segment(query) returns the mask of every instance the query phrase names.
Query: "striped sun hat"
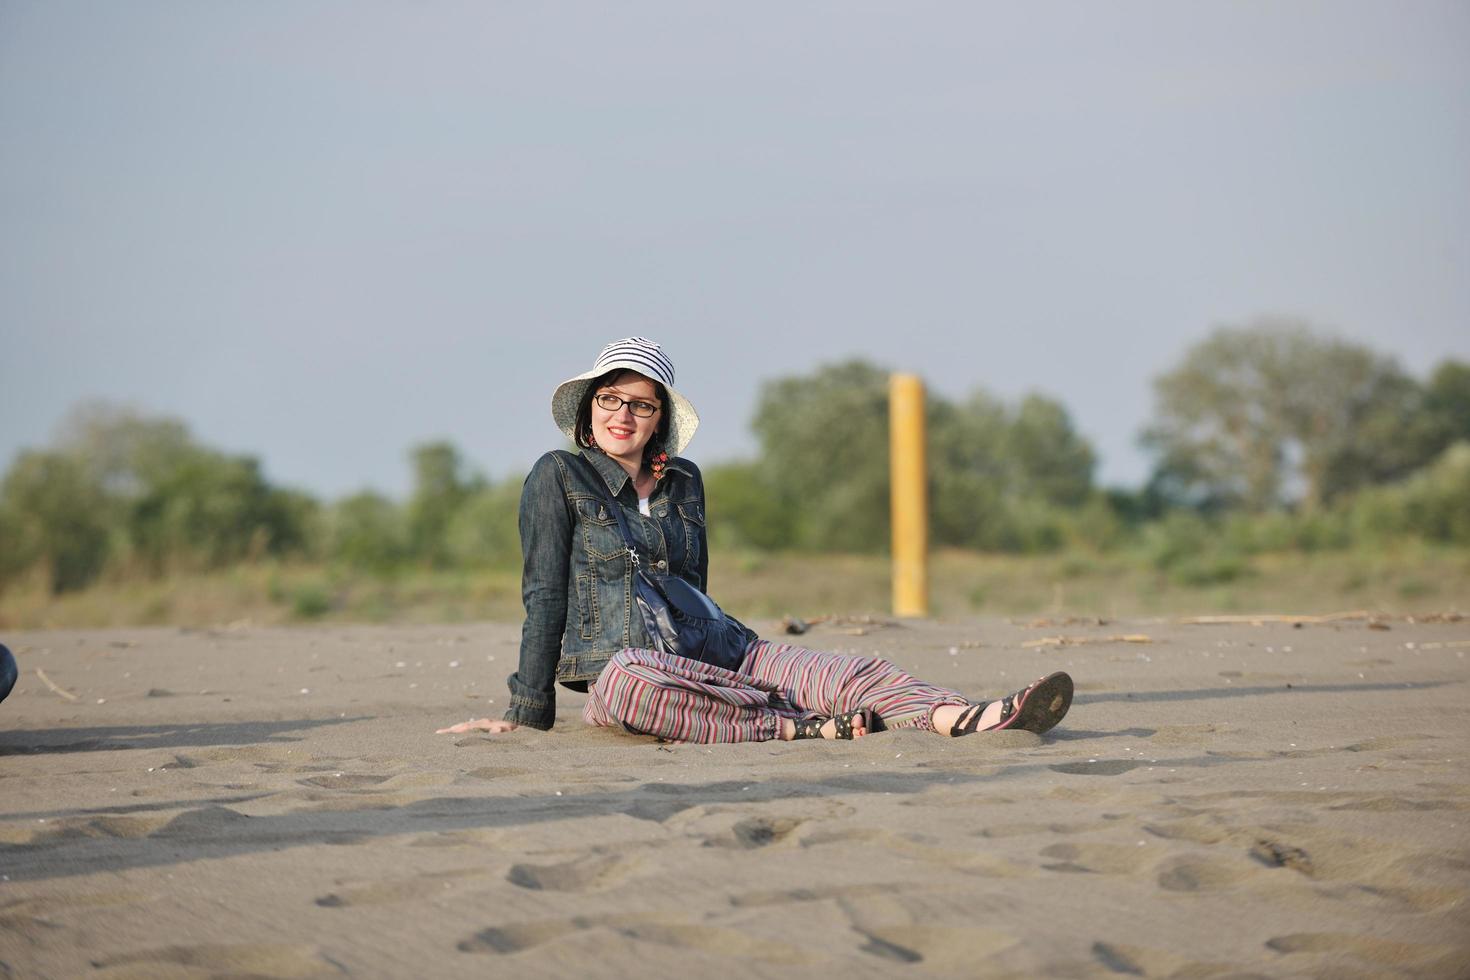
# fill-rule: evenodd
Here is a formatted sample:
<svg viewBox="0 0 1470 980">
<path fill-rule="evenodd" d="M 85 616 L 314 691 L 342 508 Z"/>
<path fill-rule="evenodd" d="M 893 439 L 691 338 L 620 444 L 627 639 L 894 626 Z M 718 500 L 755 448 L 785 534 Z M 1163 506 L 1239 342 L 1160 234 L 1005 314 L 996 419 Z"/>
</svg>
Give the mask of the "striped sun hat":
<svg viewBox="0 0 1470 980">
<path fill-rule="evenodd" d="M 699 418 L 691 403 L 674 388 L 674 368 L 672 362 L 656 342 L 640 337 L 631 337 L 615 341 L 603 349 L 591 370 L 565 381 L 555 389 L 552 400 L 552 416 L 560 429 L 574 442 L 577 412 L 586 390 L 598 378 L 614 370 L 631 370 L 660 383 L 667 393 L 668 399 L 664 409 L 670 414 L 666 450 L 672 455 L 679 455 L 691 440 L 699 423 Z"/>
</svg>

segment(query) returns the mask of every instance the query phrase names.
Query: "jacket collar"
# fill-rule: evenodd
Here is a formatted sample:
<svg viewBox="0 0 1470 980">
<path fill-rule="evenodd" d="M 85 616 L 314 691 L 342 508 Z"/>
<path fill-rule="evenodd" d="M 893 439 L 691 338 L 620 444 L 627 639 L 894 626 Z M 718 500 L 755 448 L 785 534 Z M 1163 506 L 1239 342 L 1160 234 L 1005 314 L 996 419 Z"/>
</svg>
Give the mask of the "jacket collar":
<svg viewBox="0 0 1470 980">
<path fill-rule="evenodd" d="M 603 452 L 586 449 L 582 449 L 580 455 L 589 460 L 601 476 L 612 494 L 617 497 L 625 485 L 631 482 L 627 473 L 620 464 Z M 679 473 L 690 478 L 692 473 L 682 458 L 671 456 L 665 466 L 666 471 Z"/>
</svg>

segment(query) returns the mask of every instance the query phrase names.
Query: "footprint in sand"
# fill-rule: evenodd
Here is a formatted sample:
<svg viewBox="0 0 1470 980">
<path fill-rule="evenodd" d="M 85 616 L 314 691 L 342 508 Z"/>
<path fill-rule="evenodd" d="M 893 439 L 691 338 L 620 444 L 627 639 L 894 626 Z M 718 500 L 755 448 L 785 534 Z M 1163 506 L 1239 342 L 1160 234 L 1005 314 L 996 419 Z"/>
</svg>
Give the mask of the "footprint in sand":
<svg viewBox="0 0 1470 980">
<path fill-rule="evenodd" d="M 60 939 L 53 934 L 66 928 L 42 912 L 28 909 L 26 899 L 0 906 L 0 935 L 7 938 L 6 946 L 12 948 L 18 940 L 33 946 L 43 945 L 54 939 Z M 11 977 L 4 959 L 0 959 L 0 977 Z"/>
<path fill-rule="evenodd" d="M 0 828 L 0 850 L 12 848 L 17 849 L 46 848 L 84 840 L 113 839 L 126 839 L 135 840 L 148 837 L 167 824 L 169 818 L 114 815 L 58 820 L 42 825 L 12 825 Z"/>
<path fill-rule="evenodd" d="M 1424 969 L 1423 975 L 1439 975 L 1437 970 L 1425 969 L 1425 961 L 1457 959 L 1464 966 L 1464 951 L 1447 945 L 1428 946 L 1360 935 L 1332 933 L 1297 933 L 1272 938 L 1265 943 L 1267 948 L 1285 954 L 1308 953 L 1324 953 L 1336 956 L 1346 953 L 1369 962 L 1403 968 L 1413 966 L 1415 970 Z"/>
<path fill-rule="evenodd" d="M 925 843 L 910 836 L 882 828 L 856 827 L 850 829 L 809 831 L 798 841 L 802 849 L 838 844 L 858 844 L 926 862 L 950 872 L 956 871 L 976 876 L 1011 879 L 1035 876 L 1037 872 L 1032 864 L 1011 857 L 990 853 L 983 849 L 957 851 L 953 848 Z"/>
<path fill-rule="evenodd" d="M 1346 835 L 1317 826 L 1273 824 L 1269 826 L 1243 828 L 1235 840 L 1256 864 L 1267 869 L 1281 868 L 1296 872 L 1321 883 L 1355 887 L 1364 884 L 1394 886 L 1402 884 L 1431 888 L 1435 883 L 1417 875 L 1409 877 L 1396 873 L 1407 852 L 1395 839 Z"/>
<path fill-rule="evenodd" d="M 860 951 L 879 958 L 906 965 L 921 962 L 923 958 L 922 954 L 913 949 L 871 933 L 863 933 L 868 942 L 860 947 Z"/>
<path fill-rule="evenodd" d="M 764 847 L 782 841 L 804 822 L 800 819 L 785 817 L 778 818 L 752 817 L 740 821 L 733 825 L 729 837 L 718 837 L 705 840 L 703 846 L 728 848 L 749 849 Z"/>
<path fill-rule="evenodd" d="M 1173 747 L 1199 746 L 1212 742 L 1218 734 L 1230 731 L 1228 726 L 1217 724 L 1161 726 L 1149 741 L 1156 746 Z"/>
<path fill-rule="evenodd" d="M 594 919 L 583 917 L 575 917 L 567 920 L 534 922 L 486 928 L 459 942 L 455 947 L 461 952 L 476 953 L 514 954 L 575 933 L 592 928 L 596 923 Z"/>
<path fill-rule="evenodd" d="M 767 963 L 790 965 L 809 965 L 817 961 L 815 955 L 807 949 L 769 940 L 754 943 L 746 931 L 704 924 L 695 924 L 645 916 L 615 915 L 592 917 L 575 917 L 564 920 L 532 922 L 486 928 L 459 942 L 456 947 L 460 952 L 473 953 L 516 954 L 552 941 L 563 940 L 582 932 L 597 929 L 606 930 L 625 939 L 679 949 L 687 949 L 731 959 L 757 960 Z"/>
<path fill-rule="evenodd" d="M 131 892 L 99 892 L 92 894 L 18 899 L 0 904 L 0 935 L 22 940 L 33 946 L 57 939 L 54 933 L 67 927 L 55 921 L 57 917 L 86 908 L 117 905 L 135 905 L 152 900 L 152 896 Z M 0 977 L 9 977 L 4 959 L 0 959 Z"/>
<path fill-rule="evenodd" d="M 501 846 L 505 836 L 504 830 L 493 828 L 475 828 L 432 832 L 415 837 L 408 841 L 408 846 L 417 847 L 469 847 L 480 848 Z"/>
<path fill-rule="evenodd" d="M 375 787 L 391 778 L 390 776 L 336 772 L 329 774 L 305 778 L 298 780 L 300 784 L 335 790 L 360 790 Z"/>
<path fill-rule="evenodd" d="M 763 890 L 729 895 L 728 900 L 733 908 L 758 908 L 770 906 L 793 905 L 844 898 L 850 893 L 850 887 L 833 885 L 815 887 L 778 890 Z M 868 887 L 880 889 L 888 893 L 896 893 L 917 887 L 912 883 L 900 883 L 892 882 Z"/>
<path fill-rule="evenodd" d="M 193 971 L 205 971 L 212 976 L 254 976 L 284 978 L 288 980 L 310 980 L 348 975 L 348 971 L 312 947 L 300 945 L 245 944 L 211 944 L 190 946 L 173 946 L 111 956 L 91 961 L 94 968 L 114 970 L 111 975 L 145 977 L 178 974 L 178 970 L 169 967 L 181 967 Z M 134 971 L 119 968 L 136 967 Z"/>
<path fill-rule="evenodd" d="M 1181 840 L 1201 844 L 1213 844 L 1221 842 L 1231 836 L 1232 832 L 1217 822 L 1218 818 L 1204 815 L 1197 815 L 1180 819 L 1143 825 L 1143 829 L 1154 836 L 1170 840 Z"/>
<path fill-rule="evenodd" d="M 957 976 L 969 975 L 975 964 L 1015 946 L 1019 941 L 1015 936 L 993 929 L 914 925 L 871 927 L 856 930 L 866 940 L 858 949 L 863 953 L 896 966 L 903 966 L 923 963 L 926 971 Z"/>
<path fill-rule="evenodd" d="M 258 766 L 300 761 L 305 758 L 300 752 L 277 746 L 238 746 L 200 749 L 188 753 L 187 758 L 195 765 L 210 763 L 252 763 Z"/>
<path fill-rule="evenodd" d="M 1131 789 L 1125 784 L 1113 784 L 1090 782 L 1056 786 L 1042 794 L 1042 798 L 1076 804 L 1097 805 L 1117 801 Z"/>
<path fill-rule="evenodd" d="M 605 886 L 624 876 L 630 867 L 628 863 L 612 855 L 591 854 L 562 863 L 547 865 L 517 864 L 511 867 L 505 879 L 512 884 L 526 889 L 562 892 L 582 892 Z"/>
<path fill-rule="evenodd" d="M 1438 851 L 1427 851 L 1404 856 L 1394 862 L 1395 869 L 1404 871 L 1416 876 L 1423 877 L 1449 874 L 1459 876 L 1470 871 L 1470 859 L 1466 858 L 1462 852 Z"/>
<path fill-rule="evenodd" d="M 1470 893 L 1456 888 L 1372 886 L 1360 884 L 1355 884 L 1322 893 L 1326 896 L 1363 907 L 1397 914 L 1414 914 L 1438 911 L 1456 905 L 1465 905 L 1470 899 Z"/>
<path fill-rule="evenodd" d="M 494 781 L 507 778 L 525 775 L 531 771 L 523 768 L 486 766 L 467 771 L 462 775 L 472 779 L 486 781 Z"/>
<path fill-rule="evenodd" d="M 1232 680 L 1243 680 L 1255 683 L 1274 683 L 1278 684 L 1284 682 L 1293 683 L 1300 682 L 1304 679 L 1304 675 L 1296 673 L 1247 672 L 1229 670 L 1218 672 L 1218 676 Z"/>
<path fill-rule="evenodd" d="M 818 956 L 811 949 L 768 939 L 755 942 L 746 930 L 679 921 L 641 917 L 619 916 L 606 919 L 602 924 L 624 938 L 679 949 L 687 949 L 731 960 L 742 959 L 782 965 L 812 965 L 818 961 Z"/>
<path fill-rule="evenodd" d="M 238 846 L 244 842 L 292 844 L 299 843 L 348 843 L 360 838 L 360 831 L 314 829 L 302 824 L 268 817 L 252 817 L 224 806 L 208 806 L 180 813 L 149 836 L 180 841 L 199 846 Z"/>
<path fill-rule="evenodd" d="M 1399 812 L 1416 811 L 1457 811 L 1470 810 L 1470 800 L 1426 799 L 1412 799 L 1396 796 L 1377 796 L 1358 799 L 1332 805 L 1328 809 L 1338 811 Z"/>
<path fill-rule="evenodd" d="M 943 923 L 950 910 L 943 898 L 911 890 L 903 894 L 869 891 L 855 900 L 850 892 L 836 901 L 848 920 L 852 931 L 864 941 L 856 950 L 871 957 L 889 969 L 920 964 L 926 972 L 957 977 L 974 975 L 975 965 L 1017 945 L 1017 936 L 978 924 L 979 918 L 973 924 L 949 925 Z M 971 910 L 984 916 L 984 903 Z"/>
<path fill-rule="evenodd" d="M 1044 848 L 1039 852 L 1041 856 L 1054 859 L 1056 863 L 1042 865 L 1046 870 L 1072 873 L 1127 874 L 1134 872 L 1153 859 L 1147 848 L 1141 848 L 1134 845 L 1059 843 Z"/>
<path fill-rule="evenodd" d="M 405 793 L 377 793 L 365 792 L 348 796 L 336 793 L 322 793 L 304 793 L 310 805 L 298 808 L 297 812 L 345 813 L 399 809 L 417 801 L 421 798 Z"/>
<path fill-rule="evenodd" d="M 1412 734 L 1396 736 L 1380 736 L 1358 743 L 1346 746 L 1346 751 L 1357 752 L 1366 752 L 1381 751 L 1412 746 L 1425 741 L 1438 740 L 1438 736 L 1423 734 Z"/>
<path fill-rule="evenodd" d="M 1112 973 L 1151 977 L 1208 977 L 1232 972 L 1229 965 L 1195 961 L 1171 952 L 1140 946 L 1098 941 L 1093 944 L 1092 952 L 1097 961 Z"/>
<path fill-rule="evenodd" d="M 1192 857 L 1173 860 L 1161 870 L 1157 878 L 1158 886 L 1166 891 L 1183 892 L 1212 891 L 1226 889 L 1238 883 L 1251 873 L 1249 868 L 1235 866 L 1221 861 Z"/>
<path fill-rule="evenodd" d="M 1095 762 L 1079 762 L 1056 764 L 1048 767 L 1053 771 L 1066 774 L 1079 775 L 1110 776 L 1123 774 L 1144 765 L 1143 761 L 1125 760 L 1099 760 Z"/>
<path fill-rule="evenodd" d="M 446 872 L 422 875 L 410 878 L 367 883 L 341 889 L 319 897 L 314 901 L 317 906 L 325 908 L 343 908 L 357 906 L 386 904 L 440 894 L 452 887 L 454 879 L 475 875 L 475 870 L 455 870 Z"/>
<path fill-rule="evenodd" d="M 1015 823 L 990 825 L 981 831 L 980 835 L 987 838 L 1004 838 L 1044 833 L 1058 835 L 1068 835 L 1087 832 L 1105 826 L 1101 821 L 1071 824 L 1055 823 Z"/>
<path fill-rule="evenodd" d="M 193 810 L 184 811 L 171 819 L 151 835 L 156 837 L 212 840 L 229 840 L 238 836 L 252 818 L 235 810 L 221 806 L 210 806 Z"/>
</svg>

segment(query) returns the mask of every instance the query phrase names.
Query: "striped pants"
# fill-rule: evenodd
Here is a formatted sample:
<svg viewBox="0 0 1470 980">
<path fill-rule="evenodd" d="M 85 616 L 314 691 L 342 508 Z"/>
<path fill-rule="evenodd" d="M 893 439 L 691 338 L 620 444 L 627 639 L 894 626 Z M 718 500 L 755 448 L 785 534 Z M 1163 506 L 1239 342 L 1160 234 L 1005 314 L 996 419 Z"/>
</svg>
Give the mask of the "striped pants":
<svg viewBox="0 0 1470 980">
<path fill-rule="evenodd" d="M 782 722 L 868 709 L 871 729 L 912 727 L 932 731 L 931 712 L 939 705 L 969 703 L 959 692 L 921 682 L 882 658 L 837 655 L 758 639 L 749 646 L 738 672 L 643 649 L 626 649 L 613 656 L 591 687 L 582 717 L 594 726 L 622 726 L 630 731 L 677 741 L 701 743 L 773 740 L 780 737 Z"/>
</svg>

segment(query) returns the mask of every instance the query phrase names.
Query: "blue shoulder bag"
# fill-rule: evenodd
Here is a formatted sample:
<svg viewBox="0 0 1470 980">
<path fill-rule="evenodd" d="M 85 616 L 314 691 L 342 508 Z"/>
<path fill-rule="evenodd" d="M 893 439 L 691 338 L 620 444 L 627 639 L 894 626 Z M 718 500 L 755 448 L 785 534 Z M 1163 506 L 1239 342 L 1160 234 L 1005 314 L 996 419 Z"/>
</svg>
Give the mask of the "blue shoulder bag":
<svg viewBox="0 0 1470 980">
<path fill-rule="evenodd" d="M 732 670 L 738 669 L 749 643 L 758 638 L 756 633 L 723 612 L 711 598 L 679 576 L 659 574 L 646 569 L 627 524 L 621 507 L 608 489 L 605 481 L 589 461 L 584 460 L 592 474 L 594 483 L 607 499 L 624 541 L 633 573 L 634 595 L 652 646 L 659 651 Z"/>
</svg>

